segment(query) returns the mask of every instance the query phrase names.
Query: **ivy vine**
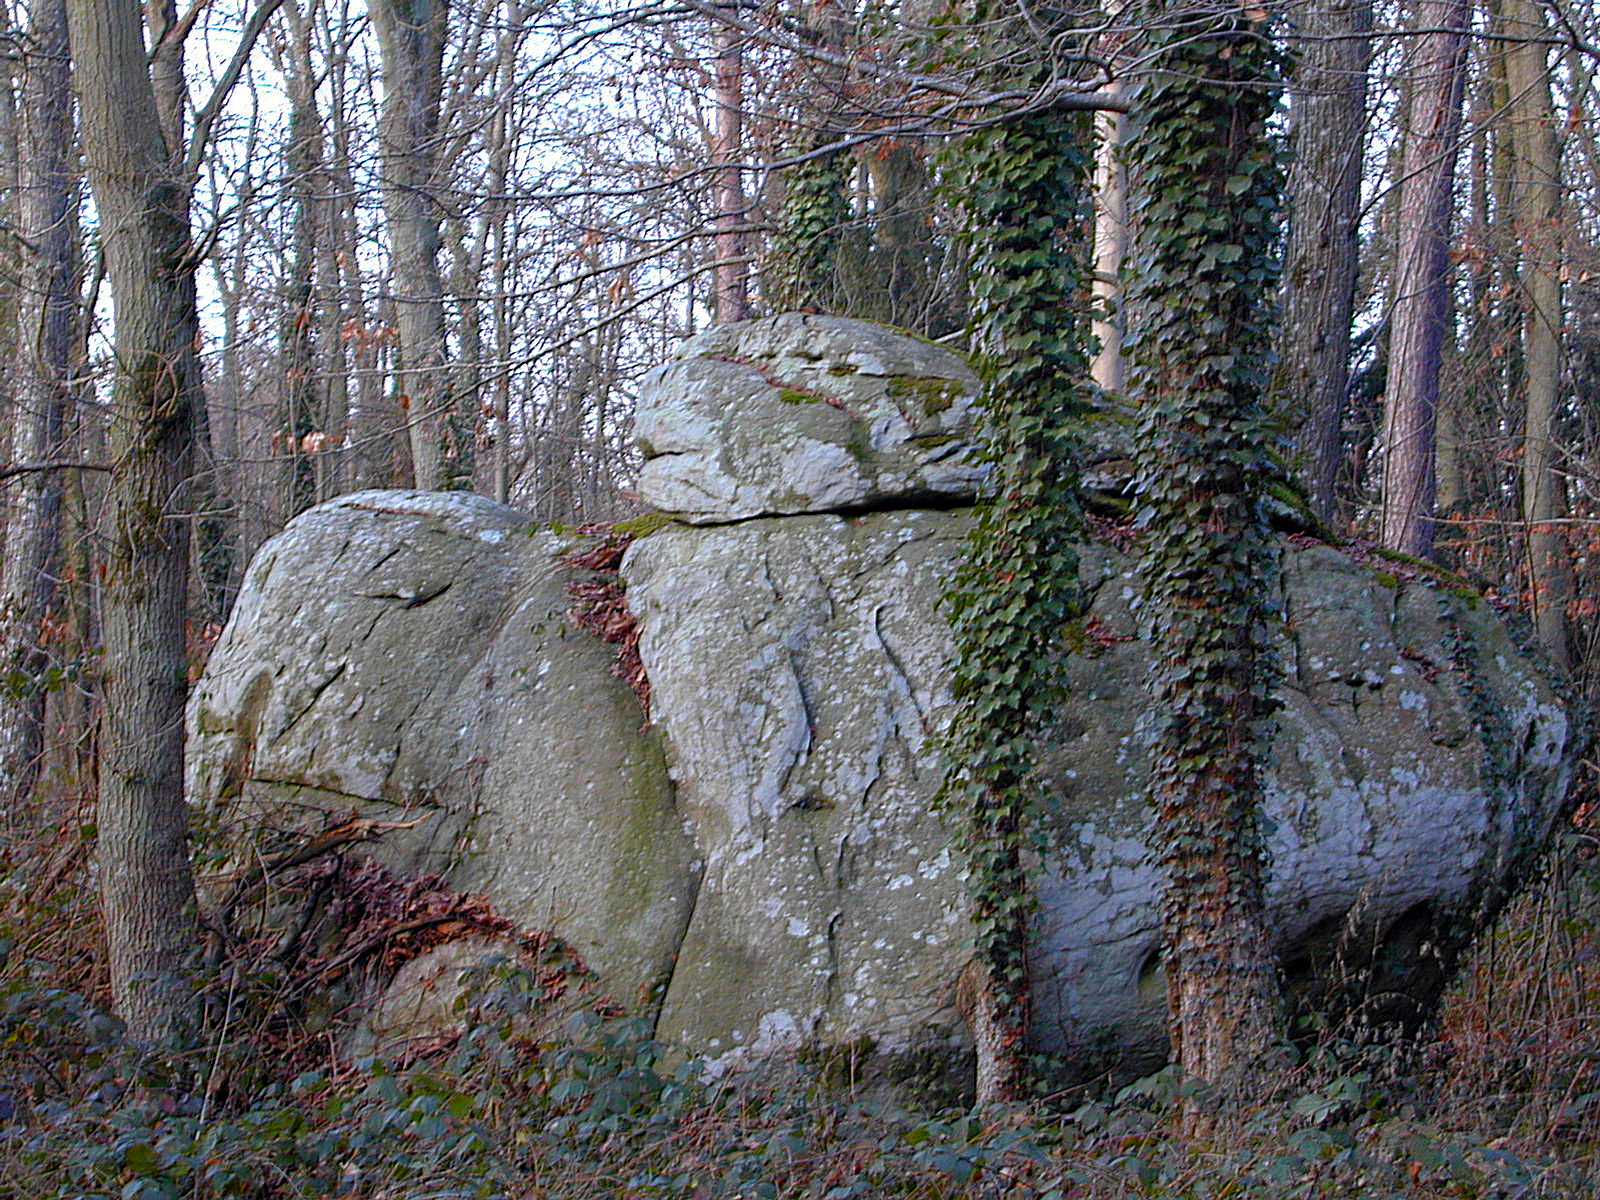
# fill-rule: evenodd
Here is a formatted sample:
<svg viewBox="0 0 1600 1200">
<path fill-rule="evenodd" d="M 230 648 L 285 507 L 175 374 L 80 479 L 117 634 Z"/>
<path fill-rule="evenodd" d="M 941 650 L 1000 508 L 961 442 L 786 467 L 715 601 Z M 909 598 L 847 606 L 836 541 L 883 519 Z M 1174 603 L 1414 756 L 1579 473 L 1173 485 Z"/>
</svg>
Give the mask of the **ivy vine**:
<svg viewBox="0 0 1600 1200">
<path fill-rule="evenodd" d="M 1158 650 L 1149 679 L 1154 723 L 1150 788 L 1155 814 L 1151 848 L 1167 879 L 1162 910 L 1174 1050 L 1186 1071 L 1208 1080 L 1245 1076 L 1277 1037 L 1277 979 L 1264 919 L 1260 773 L 1277 671 L 1267 636 L 1275 567 L 1265 503 L 1272 475 L 1274 436 L 1265 400 L 1270 368 L 1271 306 L 1277 280 L 1281 178 L 1270 122 L 1280 93 L 1282 63 L 1265 27 L 1265 10 L 1243 7 L 1204 14 L 1156 0 L 1143 10 L 1150 69 L 1135 94 L 1126 154 L 1133 200 L 1134 252 L 1125 274 L 1130 328 L 1130 390 L 1139 400 L 1136 434 L 1144 634 Z"/>
<path fill-rule="evenodd" d="M 948 772 L 940 798 L 966 857 L 985 1029 L 974 1029 L 980 1044 L 980 1100 L 1015 1099 L 1027 1090 L 1025 1047 L 1030 1015 L 1027 952 L 1036 899 L 1026 864 L 1027 850 L 1043 843 L 1044 792 L 1034 752 L 1041 724 L 1064 700 L 1061 632 L 1082 611 L 1076 548 L 1083 534 L 1077 475 L 1081 418 L 1090 406 L 1083 236 L 1087 210 L 1087 123 L 1078 115 L 1045 111 L 966 135 L 947 151 L 943 168 L 949 194 L 964 220 L 971 265 L 973 340 L 983 388 L 983 454 L 993 473 L 945 604 L 953 626 L 955 716 L 946 736 Z"/>
<path fill-rule="evenodd" d="M 804 160 L 787 170 L 783 176 L 785 189 L 769 253 L 765 282 L 775 311 L 802 309 L 832 311 L 836 306 L 838 261 L 843 231 L 851 215 L 848 193 L 851 159 L 844 152 L 837 151 Z"/>
</svg>

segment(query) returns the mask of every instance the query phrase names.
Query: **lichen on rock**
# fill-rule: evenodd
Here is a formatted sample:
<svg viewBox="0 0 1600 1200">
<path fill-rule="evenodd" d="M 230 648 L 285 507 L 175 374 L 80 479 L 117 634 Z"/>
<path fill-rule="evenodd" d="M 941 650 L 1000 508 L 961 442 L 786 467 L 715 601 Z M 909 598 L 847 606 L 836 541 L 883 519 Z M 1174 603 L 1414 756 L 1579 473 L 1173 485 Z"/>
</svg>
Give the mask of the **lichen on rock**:
<svg viewBox="0 0 1600 1200">
<path fill-rule="evenodd" d="M 933 748 L 949 712 L 950 634 L 939 604 L 961 554 L 975 469 L 964 463 L 974 387 L 931 416 L 955 448 L 947 476 L 926 474 L 893 379 L 969 380 L 956 355 L 860 322 L 794 316 L 715 330 L 697 339 L 657 385 L 678 398 L 642 413 L 658 456 L 645 466 L 650 495 L 686 519 L 647 522 L 620 567 L 651 688 L 653 729 L 613 670 L 613 650 L 574 626 L 568 612 L 579 535 L 535 530 L 521 514 L 475 497 L 363 492 L 308 511 L 258 553 L 233 617 L 190 704 L 190 799 L 227 826 L 256 832 L 304 829 L 330 809 L 353 808 L 395 820 L 375 852 L 396 869 L 441 872 L 525 929 L 555 928 L 618 1000 L 658 1016 L 658 1036 L 721 1067 L 804 1051 L 901 1076 L 936 1065 L 957 1075 L 966 1043 L 954 989 L 971 952 L 959 869 L 931 803 L 943 771 Z M 1576 746 L 1566 708 L 1538 666 L 1514 645 L 1488 605 L 1463 602 L 1442 582 L 1297 537 L 1282 542 L 1279 716 L 1267 784 L 1270 913 L 1285 966 L 1311 992 L 1338 943 L 1384 948 L 1382 991 L 1420 1005 L 1438 990 L 1442 960 L 1419 955 L 1424 940 L 1449 951 L 1508 887 L 1561 813 Z M 1073 704 L 1052 716 L 1044 757 L 1054 797 L 1054 842 L 1041 863 L 1034 977 L 1036 1047 L 1076 1066 L 1145 1065 L 1165 1052 L 1155 873 L 1144 854 L 1148 662 L 1160 649 L 1137 640 L 1131 558 L 1095 543 L 1080 558 L 1088 612 L 1063 638 Z M 894 410 L 889 436 L 849 447 L 878 402 Z M 840 403 L 784 404 L 783 388 L 802 388 Z M 803 443 L 811 471 L 787 476 L 784 456 Z"/>
</svg>

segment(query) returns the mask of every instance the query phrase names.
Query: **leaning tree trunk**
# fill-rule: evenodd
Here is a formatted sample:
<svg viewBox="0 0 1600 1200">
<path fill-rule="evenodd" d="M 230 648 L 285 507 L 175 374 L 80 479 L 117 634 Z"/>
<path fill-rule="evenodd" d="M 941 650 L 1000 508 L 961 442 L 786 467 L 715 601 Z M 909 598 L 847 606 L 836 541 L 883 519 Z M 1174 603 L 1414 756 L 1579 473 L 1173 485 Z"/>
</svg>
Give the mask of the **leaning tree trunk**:
<svg viewBox="0 0 1600 1200">
<path fill-rule="evenodd" d="M 1371 0 L 1318 0 L 1301 11 L 1298 33 L 1301 51 L 1293 82 L 1291 136 L 1294 151 L 1288 186 L 1292 207 L 1285 273 L 1285 309 L 1280 350 L 1283 408 L 1292 426 L 1300 430 L 1298 449 L 1305 463 L 1313 507 L 1321 520 L 1331 522 L 1335 514 L 1335 482 L 1342 455 L 1342 421 L 1349 376 L 1350 339 L 1359 262 L 1359 222 L 1368 71 L 1373 16 Z"/>
<path fill-rule="evenodd" d="M 1422 557 L 1431 556 L 1434 536 L 1436 414 L 1448 302 L 1449 248 L 1453 182 L 1459 141 L 1466 28 L 1471 10 L 1467 0 L 1418 0 L 1411 24 L 1416 33 L 1408 69 L 1409 89 L 1400 193 L 1384 444 L 1384 472 L 1381 541 L 1386 548 Z"/>
<path fill-rule="evenodd" d="M 137 7 L 122 0 L 69 0 L 71 46 L 82 110 L 82 137 L 113 295 L 116 369 L 111 397 L 109 514 L 104 587 L 104 717 L 98 825 L 101 879 L 114 1003 L 135 1039 L 149 1042 L 174 1033 L 193 1003 L 180 969 L 198 940 L 182 787 L 185 680 L 184 614 L 189 548 L 187 503 L 194 427 L 196 313 L 187 188 L 179 172 L 183 153 L 164 139 Z"/>
<path fill-rule="evenodd" d="M 1547 65 L 1547 30 L 1542 8 L 1530 0 L 1503 0 L 1504 30 L 1513 40 L 1506 45 L 1505 64 L 1510 96 L 1509 123 L 1515 158 L 1516 232 L 1521 253 L 1525 315 L 1523 335 L 1525 418 L 1521 464 L 1523 517 L 1526 523 L 1530 583 L 1538 637 L 1553 660 L 1565 670 L 1571 666 L 1567 605 L 1575 593 L 1569 547 L 1556 520 L 1565 514 L 1564 485 L 1556 464 L 1555 425 L 1560 393 L 1562 350 L 1562 229 L 1559 216 L 1560 172 Z"/>
<path fill-rule="evenodd" d="M 19 166 L 18 225 L 21 265 L 17 304 L 18 324 L 16 410 L 12 452 L 18 462 L 41 463 L 60 457 L 68 398 L 69 365 L 74 344 L 79 243 L 75 165 L 69 158 L 74 132 L 65 0 L 39 0 L 34 9 L 17 126 Z M 4 584 L 0 597 L 0 670 L 5 673 L 0 702 L 0 802 L 16 803 L 32 790 L 43 750 L 48 657 L 43 628 L 54 604 L 61 528 L 63 476 L 54 471 L 20 477 L 12 482 L 5 545 Z"/>
<path fill-rule="evenodd" d="M 1140 403 L 1136 441 L 1143 534 L 1144 624 L 1164 652 L 1150 679 L 1154 726 L 1150 788 L 1155 814 L 1152 848 L 1164 871 L 1163 932 L 1173 1053 L 1185 1074 L 1242 1095 L 1267 1081 L 1280 1031 L 1276 967 L 1264 910 L 1260 746 L 1269 709 L 1271 660 L 1265 636 L 1272 563 L 1264 505 L 1271 441 L 1265 401 L 1279 184 L 1269 132 L 1277 70 L 1267 33 L 1250 9 L 1212 16 L 1204 27 L 1173 19 L 1184 9 L 1155 0 L 1144 8 L 1157 70 L 1144 80 L 1133 107 L 1127 152 L 1134 219 L 1133 253 L 1142 268 L 1129 278 L 1130 390 Z M 1214 1114 L 1191 1102 L 1184 1119 L 1190 1132 L 1205 1131 Z"/>
<path fill-rule="evenodd" d="M 416 488 L 438 490 L 445 482 L 442 448 L 452 401 L 446 364 L 446 329 L 443 281 L 439 266 L 441 218 L 435 176 L 443 87 L 442 70 L 448 11 L 444 0 L 370 0 L 369 12 L 380 43 L 385 85 L 379 135 L 383 146 L 381 168 L 400 348 L 400 383 L 408 425 Z"/>
</svg>

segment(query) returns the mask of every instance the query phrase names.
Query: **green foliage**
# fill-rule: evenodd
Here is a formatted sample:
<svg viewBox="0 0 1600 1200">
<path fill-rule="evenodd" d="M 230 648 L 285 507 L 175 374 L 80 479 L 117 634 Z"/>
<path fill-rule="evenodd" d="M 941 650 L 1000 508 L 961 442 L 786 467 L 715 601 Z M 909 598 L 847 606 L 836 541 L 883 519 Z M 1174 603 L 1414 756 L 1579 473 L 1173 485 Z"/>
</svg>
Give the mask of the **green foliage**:
<svg viewBox="0 0 1600 1200">
<path fill-rule="evenodd" d="M 1069 114 L 1043 111 L 970 134 L 954 145 L 945 164 L 951 197 L 965 219 L 970 254 L 975 361 L 984 385 L 983 455 L 992 472 L 965 555 L 946 600 L 957 649 L 952 686 L 958 706 L 946 740 L 948 771 L 941 798 L 967 860 L 977 952 L 998 1005 L 1008 1048 L 1020 1060 L 1028 1016 L 1026 945 L 1036 903 L 1023 853 L 1042 838 L 1043 796 L 1033 749 L 1041 724 L 1064 700 L 1060 652 L 1062 632 L 1082 609 L 1075 547 L 1084 536 L 1076 473 L 1080 444 L 1075 432 L 1088 405 L 1087 327 L 1083 316 L 1084 264 L 1073 237 L 1083 228 L 1087 203 L 1084 121 Z"/>
<path fill-rule="evenodd" d="M 812 157 L 788 169 L 783 176 L 785 192 L 769 254 L 765 282 L 769 298 L 775 310 L 811 309 L 830 312 L 835 309 L 837 260 L 844 227 L 851 217 L 848 195 L 850 157 L 840 151 Z"/>
<path fill-rule="evenodd" d="M 1155 64 L 1136 96 L 1125 154 L 1134 198 L 1135 248 L 1126 273 L 1130 337 L 1130 391 L 1141 401 L 1135 435 L 1145 634 L 1161 648 L 1150 677 L 1155 726 L 1150 789 L 1157 811 L 1153 848 L 1167 875 L 1164 915 L 1168 948 L 1210 940 L 1200 960 L 1168 967 L 1213 972 L 1223 996 L 1261 996 L 1274 990 L 1262 929 L 1259 765 L 1275 670 L 1267 638 L 1273 568 L 1266 505 L 1273 469 L 1273 428 L 1264 402 L 1270 367 L 1270 309 L 1277 279 L 1280 176 L 1269 124 L 1277 101 L 1281 64 L 1263 23 L 1241 9 L 1184 22 L 1170 5 L 1156 2 L 1146 7 L 1147 45 Z M 1238 943 L 1253 928 L 1253 947 Z"/>
</svg>

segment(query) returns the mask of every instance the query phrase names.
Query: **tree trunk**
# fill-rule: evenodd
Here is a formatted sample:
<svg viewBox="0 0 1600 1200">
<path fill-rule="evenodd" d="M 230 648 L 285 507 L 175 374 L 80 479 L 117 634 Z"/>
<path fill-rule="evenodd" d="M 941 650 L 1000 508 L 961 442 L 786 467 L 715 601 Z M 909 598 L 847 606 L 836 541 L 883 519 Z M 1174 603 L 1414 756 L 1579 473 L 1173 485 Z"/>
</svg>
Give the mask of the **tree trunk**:
<svg viewBox="0 0 1600 1200">
<path fill-rule="evenodd" d="M 1411 26 L 1416 31 L 1407 72 L 1409 89 L 1399 206 L 1398 237 L 1384 438 L 1385 452 L 1381 542 L 1389 549 L 1425 558 L 1432 555 L 1434 535 L 1436 413 L 1448 302 L 1449 248 L 1454 174 L 1459 144 L 1465 39 L 1470 10 L 1467 0 L 1417 0 Z"/>
<path fill-rule="evenodd" d="M 478 458 L 479 445 L 488 450 L 489 416 L 481 412 L 479 399 L 483 385 L 484 334 L 480 301 L 489 241 L 489 217 L 486 211 L 469 228 L 465 219 L 446 222 L 445 239 L 450 251 L 451 268 L 449 285 L 457 311 L 458 346 L 454 371 L 454 407 L 448 419 L 446 474 L 453 486 L 488 494 L 493 485 L 485 466 L 481 479 Z"/>
<path fill-rule="evenodd" d="M 1372 23 L 1372 0 L 1319 0 L 1302 10 L 1298 32 L 1302 48 L 1294 78 L 1291 115 L 1292 163 L 1287 191 L 1292 203 L 1286 270 L 1285 306 L 1280 354 L 1283 404 L 1291 425 L 1299 429 L 1298 447 L 1306 468 L 1313 506 L 1321 520 L 1332 523 L 1335 515 L 1335 481 L 1342 454 L 1342 421 L 1349 378 L 1350 339 L 1359 262 L 1359 215 Z"/>
<path fill-rule="evenodd" d="M 1259 746 L 1270 693 L 1270 659 L 1265 650 L 1270 547 L 1263 503 L 1270 440 L 1261 378 L 1268 359 L 1279 187 L 1269 135 L 1276 71 L 1264 31 L 1247 11 L 1211 18 L 1205 27 L 1180 27 L 1160 0 L 1145 7 L 1156 69 L 1141 83 L 1127 144 L 1135 250 L 1144 269 L 1129 279 L 1130 389 L 1141 405 L 1136 440 L 1144 538 L 1140 567 L 1146 601 L 1142 621 L 1164 651 L 1149 680 L 1155 725 L 1150 787 L 1155 814 L 1152 849 L 1164 871 L 1163 932 L 1174 1057 L 1187 1075 L 1241 1096 L 1269 1083 L 1280 1032 L 1276 968 L 1264 910 Z M 1205 1132 L 1217 1110 L 1191 1102 L 1183 1117 L 1189 1132 Z"/>
<path fill-rule="evenodd" d="M 315 346 L 313 334 L 317 327 L 315 287 L 318 205 L 314 184 L 322 158 L 320 118 L 316 108 L 313 79 L 309 74 L 309 32 L 291 5 L 288 20 L 292 45 L 285 74 L 290 107 L 287 138 L 283 153 L 291 209 L 290 246 L 282 288 L 279 340 L 279 431 L 283 434 L 281 467 L 285 517 L 290 520 L 318 500 L 318 461 L 327 432 L 322 427 L 314 382 Z"/>
<path fill-rule="evenodd" d="M 116 361 L 110 431 L 109 539 L 104 589 L 104 718 L 99 818 L 100 871 L 114 1002 L 135 1040 L 154 1041 L 177 1032 L 193 1002 L 181 969 L 198 939 L 182 786 L 185 683 L 184 613 L 188 563 L 188 490 L 194 428 L 196 312 L 186 181 L 179 176 L 183 152 L 165 139 L 136 6 L 121 0 L 68 0 L 72 56 L 77 65 L 84 151 L 100 221 L 114 305 Z"/>
<path fill-rule="evenodd" d="M 742 146 L 742 109 L 743 61 L 741 32 L 731 26 L 719 23 L 715 33 L 715 131 L 713 157 L 719 168 L 715 173 L 713 188 L 716 233 L 714 241 L 717 260 L 714 275 L 716 321 L 723 323 L 741 321 L 751 315 L 748 294 L 748 265 L 745 261 L 745 236 L 741 229 L 747 219 L 739 163 Z"/>
<path fill-rule="evenodd" d="M 488 435 L 487 454 L 480 455 L 479 472 L 487 470 L 488 494 L 504 505 L 510 501 L 510 378 L 512 351 L 512 326 L 507 292 L 510 280 L 509 207 L 506 197 L 514 140 L 508 100 L 513 86 L 517 50 L 524 35 L 525 11 L 521 0 L 508 0 L 505 26 L 497 48 L 495 88 L 502 101 L 497 104 L 490 130 L 488 158 L 489 173 L 488 234 L 491 249 L 492 295 L 492 318 L 496 364 L 493 379 L 493 396 Z"/>
<path fill-rule="evenodd" d="M 194 427 L 186 484 L 191 530 L 189 538 L 198 603 L 192 615 L 202 623 L 225 620 L 233 575 L 233 515 L 220 488 L 221 470 L 211 438 L 209 414 L 196 364 L 180 381 L 190 392 L 187 409 Z M 185 63 L 185 31 L 180 22 L 176 0 L 147 0 L 145 9 L 150 47 L 148 76 L 154 100 L 160 134 L 173 157 L 173 181 L 182 193 L 183 238 L 188 239 L 193 180 L 180 175 L 188 166 L 178 166 L 186 156 L 186 119 L 190 106 Z M 199 332 L 194 270 L 192 266 L 177 277 L 177 291 L 187 293 L 188 322 L 198 340 Z M 189 359 L 195 363 L 193 347 Z"/>
<path fill-rule="evenodd" d="M 443 54 L 447 23 L 445 0 L 370 0 L 369 11 L 380 45 L 384 78 L 384 97 L 380 125 L 384 203 L 389 232 L 392 278 L 400 345 L 398 376 L 409 432 L 416 488 L 435 491 L 444 485 L 443 440 L 451 403 L 446 358 L 446 331 L 443 282 L 439 266 L 441 216 L 436 195 L 435 167 L 440 126 Z"/>
<path fill-rule="evenodd" d="M 1535 622 L 1540 640 L 1553 661 L 1566 670 L 1571 666 L 1567 605 L 1574 595 L 1573 570 L 1567 541 L 1555 521 L 1566 513 L 1565 494 L 1554 437 L 1562 368 L 1562 225 L 1558 214 L 1561 183 L 1545 43 L 1550 38 L 1541 6 L 1531 0 L 1503 0 L 1504 30 L 1512 38 L 1504 52 L 1510 96 L 1509 123 L 1515 158 L 1515 227 L 1522 261 L 1525 416 L 1521 462 L 1523 519 L 1527 522 L 1528 565 Z"/>
<path fill-rule="evenodd" d="M 18 174 L 17 113 L 16 87 L 19 81 L 19 54 L 7 53 L 0 65 L 0 220 L 15 222 Z M 0 238 L 0 345 L 13 345 L 16 340 L 16 288 L 12 285 L 20 273 L 14 238 Z M 17 411 L 13 406 L 12 383 L 6 362 L 0 361 L 0 462 L 15 462 L 13 439 Z M 0 6 L 0 38 L 8 44 L 14 43 L 17 33 L 12 27 L 10 5 Z M 4 543 L 9 513 L 8 505 L 0 504 L 0 548 Z"/>
<path fill-rule="evenodd" d="M 38 0 L 33 13 L 17 131 L 19 162 L 18 225 L 21 265 L 18 307 L 16 419 L 12 452 L 18 462 L 42 462 L 62 457 L 68 381 L 76 327 L 76 276 L 79 268 L 78 203 L 75 163 L 69 159 L 74 133 L 65 0 Z M 32 790 L 42 755 L 49 657 L 43 641 L 44 625 L 55 600 L 64 480 L 58 471 L 20 477 L 10 484 L 3 590 L 0 595 L 0 666 L 6 673 L 4 692 L 11 693 L 0 706 L 0 803 L 16 804 Z"/>
<path fill-rule="evenodd" d="M 1094 260 L 1092 287 L 1095 304 L 1092 334 L 1099 345 L 1091 366 L 1094 380 L 1105 393 L 1121 394 L 1126 381 L 1122 345 L 1124 331 L 1120 274 L 1128 243 L 1128 208 L 1127 175 L 1120 156 L 1127 122 L 1126 115 L 1114 112 L 1096 113 Z M 1120 96 L 1125 86 L 1118 80 L 1107 91 Z"/>
<path fill-rule="evenodd" d="M 1471 504 L 1486 500 L 1482 488 L 1474 486 L 1469 450 L 1478 424 L 1476 414 L 1485 407 L 1478 398 L 1490 390 L 1484 385 L 1494 363 L 1493 262 L 1486 248 L 1491 235 L 1489 157 L 1489 142 L 1491 121 L 1493 81 L 1485 64 L 1489 47 L 1481 42 L 1476 46 L 1477 62 L 1468 79 L 1472 89 L 1467 118 L 1471 132 L 1468 157 L 1469 169 L 1466 224 L 1460 235 L 1463 242 L 1478 249 L 1462 258 L 1466 277 L 1465 341 L 1460 350 L 1462 384 L 1441 394 L 1437 414 L 1436 463 L 1436 510 L 1441 520 L 1466 513 Z"/>
</svg>

